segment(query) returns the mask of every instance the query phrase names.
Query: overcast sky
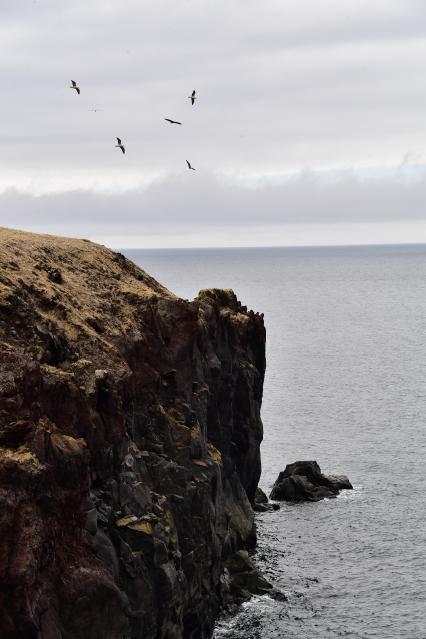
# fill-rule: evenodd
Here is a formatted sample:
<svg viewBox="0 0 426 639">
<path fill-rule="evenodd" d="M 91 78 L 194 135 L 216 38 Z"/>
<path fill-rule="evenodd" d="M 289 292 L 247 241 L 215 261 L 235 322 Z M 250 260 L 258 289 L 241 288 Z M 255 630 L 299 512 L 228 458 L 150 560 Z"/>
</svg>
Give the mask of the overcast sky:
<svg viewBox="0 0 426 639">
<path fill-rule="evenodd" d="M 115 247 L 276 245 L 403 242 L 426 241 L 426 2 L 420 0 L 100 0 L 0 0 L 1 81 L 0 122 L 0 225 L 38 231 L 87 237 Z M 82 87 L 80 97 L 68 87 L 72 78 Z M 193 108 L 187 97 L 194 88 L 200 97 Z M 126 146 L 126 156 L 114 147 L 118 135 Z M 167 124 L 165 116 L 184 122 L 181 127 Z M 186 159 L 198 170 L 189 172 Z"/>
</svg>

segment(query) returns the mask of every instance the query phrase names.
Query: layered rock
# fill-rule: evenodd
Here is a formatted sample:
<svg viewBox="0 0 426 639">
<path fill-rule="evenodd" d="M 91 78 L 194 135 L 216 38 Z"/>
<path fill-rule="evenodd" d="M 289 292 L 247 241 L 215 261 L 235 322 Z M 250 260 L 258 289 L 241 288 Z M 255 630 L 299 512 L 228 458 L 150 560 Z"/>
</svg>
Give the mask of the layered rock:
<svg viewBox="0 0 426 639">
<path fill-rule="evenodd" d="M 316 461 L 299 461 L 292 464 L 288 464 L 285 469 L 279 475 L 270 494 L 270 498 L 275 500 L 294 501 L 318 501 L 322 499 L 336 497 L 341 489 L 352 489 L 352 485 L 347 477 L 343 475 L 337 475 L 329 476 L 322 474 L 319 466 Z"/>
<path fill-rule="evenodd" d="M 121 255 L 86 241 L 28 234 L 0 229 L 0 601 L 0 636 L 5 639 L 92 639 L 209 638 L 221 602 L 224 567 L 234 554 L 255 542 L 252 503 L 260 474 L 261 406 L 265 360 L 265 332 L 262 317 L 241 307 L 232 291 L 204 290 L 192 303 L 179 299 Z"/>
</svg>

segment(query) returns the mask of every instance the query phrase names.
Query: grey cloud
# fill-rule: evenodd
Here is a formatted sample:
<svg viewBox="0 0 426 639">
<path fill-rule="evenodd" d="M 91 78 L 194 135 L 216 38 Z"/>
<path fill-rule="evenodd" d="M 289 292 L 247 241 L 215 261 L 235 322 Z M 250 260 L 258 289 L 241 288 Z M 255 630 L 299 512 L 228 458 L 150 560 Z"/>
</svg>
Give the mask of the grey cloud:
<svg viewBox="0 0 426 639">
<path fill-rule="evenodd" d="M 250 187 L 235 179 L 190 173 L 184 178 L 178 176 L 157 182 L 143 190 L 132 190 L 119 195 L 104 195 L 92 192 L 76 191 L 35 197 L 12 190 L 4 192 L 0 197 L 3 224 L 13 226 L 18 219 L 21 225 L 53 232 L 59 219 L 73 233 L 90 235 L 98 230 L 112 228 L 123 236 L 138 234 L 183 232 L 187 230 L 216 228 L 226 233 L 226 228 L 237 225 L 244 229 L 251 227 L 293 224 L 320 224 L 353 222 L 376 223 L 426 221 L 425 203 L 426 197 L 426 173 L 415 178 L 393 175 L 362 179 L 350 173 L 337 176 L 331 181 L 306 170 L 301 174 L 278 184 L 266 183 Z"/>
</svg>

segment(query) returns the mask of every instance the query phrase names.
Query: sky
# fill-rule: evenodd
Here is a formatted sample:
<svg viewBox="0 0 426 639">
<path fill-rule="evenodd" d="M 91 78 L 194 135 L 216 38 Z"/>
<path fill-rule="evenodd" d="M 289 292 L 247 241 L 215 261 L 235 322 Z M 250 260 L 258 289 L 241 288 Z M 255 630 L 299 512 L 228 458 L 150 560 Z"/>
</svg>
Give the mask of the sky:
<svg viewBox="0 0 426 639">
<path fill-rule="evenodd" d="M 0 225 L 40 232 L 85 237 L 116 248 L 157 247 L 356 244 L 426 242 L 426 2 L 418 0 L 77 0 L 0 0 L 1 81 L 0 120 Z M 126 155 L 116 148 L 116 135 L 124 141 Z M 71 78 L 81 87 L 81 96 L 70 89 Z M 188 98 L 194 88 L 199 96 L 194 107 Z M 166 123 L 167 117 L 183 122 L 182 126 Z M 197 171 L 187 169 L 187 158 Z"/>
</svg>

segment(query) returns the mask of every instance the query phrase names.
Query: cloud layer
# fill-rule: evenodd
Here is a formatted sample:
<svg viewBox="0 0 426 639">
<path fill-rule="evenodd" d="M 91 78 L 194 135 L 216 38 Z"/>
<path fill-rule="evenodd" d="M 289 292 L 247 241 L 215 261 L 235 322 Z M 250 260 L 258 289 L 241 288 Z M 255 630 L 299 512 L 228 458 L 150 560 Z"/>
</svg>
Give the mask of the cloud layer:
<svg viewBox="0 0 426 639">
<path fill-rule="evenodd" d="M 297 228 L 298 244 L 351 242 L 354 226 L 359 226 L 353 237 L 354 242 L 380 243 L 390 241 L 410 241 L 410 228 L 413 235 L 411 241 L 423 241 L 426 237 L 425 205 L 426 197 L 426 177 L 421 173 L 416 178 L 402 170 L 396 175 L 392 173 L 364 179 L 350 172 L 324 176 L 306 171 L 286 180 L 262 181 L 254 184 L 228 177 L 219 178 L 190 172 L 160 180 L 143 189 L 132 189 L 126 192 L 105 194 L 88 190 L 59 192 L 37 196 L 11 189 L 0 195 L 3 225 L 70 235 L 84 235 L 117 246 L 162 246 L 221 245 L 290 244 L 288 230 Z M 405 227 L 408 232 L 400 232 Z"/>
</svg>

